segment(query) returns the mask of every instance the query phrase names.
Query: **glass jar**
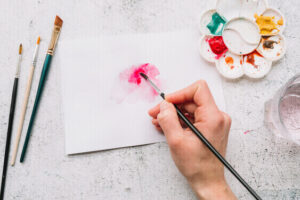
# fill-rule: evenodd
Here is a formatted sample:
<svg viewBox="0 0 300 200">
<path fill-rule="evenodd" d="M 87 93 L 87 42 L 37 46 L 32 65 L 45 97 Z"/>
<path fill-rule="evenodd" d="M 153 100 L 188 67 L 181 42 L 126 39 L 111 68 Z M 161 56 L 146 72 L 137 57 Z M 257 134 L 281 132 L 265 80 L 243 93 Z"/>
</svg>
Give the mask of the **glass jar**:
<svg viewBox="0 0 300 200">
<path fill-rule="evenodd" d="M 270 130 L 278 137 L 287 139 L 294 142 L 300 146 L 300 74 L 297 75 L 290 79 L 283 87 L 278 90 L 273 98 L 265 103 L 265 123 Z"/>
</svg>

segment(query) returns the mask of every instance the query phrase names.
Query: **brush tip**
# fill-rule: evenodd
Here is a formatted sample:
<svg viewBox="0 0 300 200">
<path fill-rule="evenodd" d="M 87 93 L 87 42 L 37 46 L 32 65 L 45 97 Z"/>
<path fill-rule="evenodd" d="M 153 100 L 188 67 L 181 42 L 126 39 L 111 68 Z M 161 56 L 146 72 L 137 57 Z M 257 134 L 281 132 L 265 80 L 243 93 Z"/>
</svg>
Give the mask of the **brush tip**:
<svg viewBox="0 0 300 200">
<path fill-rule="evenodd" d="M 39 45 L 40 43 L 40 36 L 39 36 L 36 43 L 37 44 Z"/>
<path fill-rule="evenodd" d="M 22 52 L 22 42 L 19 46 L 19 53 L 21 56 Z"/>
<path fill-rule="evenodd" d="M 56 16 L 54 24 L 60 27 L 62 26 L 63 22 L 63 20 L 58 16 Z"/>
<path fill-rule="evenodd" d="M 140 75 L 146 80 L 148 80 L 148 76 L 145 74 L 141 72 Z"/>
</svg>

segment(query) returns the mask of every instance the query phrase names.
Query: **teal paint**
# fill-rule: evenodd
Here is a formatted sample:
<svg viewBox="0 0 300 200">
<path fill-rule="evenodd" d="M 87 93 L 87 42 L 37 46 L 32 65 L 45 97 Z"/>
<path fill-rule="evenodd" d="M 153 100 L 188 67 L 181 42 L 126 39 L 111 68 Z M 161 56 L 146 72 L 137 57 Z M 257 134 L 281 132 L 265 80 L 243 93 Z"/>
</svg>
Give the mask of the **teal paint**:
<svg viewBox="0 0 300 200">
<path fill-rule="evenodd" d="M 210 22 L 207 26 L 208 29 L 210 30 L 211 34 L 220 36 L 221 34 L 222 36 L 222 32 L 225 24 L 226 24 L 226 20 L 216 12 L 212 15 L 212 20 Z"/>
</svg>

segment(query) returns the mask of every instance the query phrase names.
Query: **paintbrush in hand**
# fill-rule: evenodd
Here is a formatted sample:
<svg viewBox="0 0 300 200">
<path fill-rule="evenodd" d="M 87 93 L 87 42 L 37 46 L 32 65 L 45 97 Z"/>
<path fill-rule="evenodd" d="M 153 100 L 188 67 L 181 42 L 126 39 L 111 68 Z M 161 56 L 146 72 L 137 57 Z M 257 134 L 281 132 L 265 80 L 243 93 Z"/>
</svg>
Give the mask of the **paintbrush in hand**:
<svg viewBox="0 0 300 200">
<path fill-rule="evenodd" d="M 240 182 L 252 195 L 255 199 L 260 200 L 262 199 L 259 196 L 247 183 L 238 173 L 228 162 L 213 146 L 203 135 L 193 124 L 193 123 L 189 121 L 186 116 L 182 113 L 178 107 L 179 106 L 174 105 L 178 115 L 181 120 L 193 131 L 196 135 L 206 146 L 224 165 Z M 162 92 L 160 90 L 149 78 L 146 74 L 142 73 L 139 73 L 164 100 L 166 95 Z"/>
<path fill-rule="evenodd" d="M 27 132 L 22 151 L 21 155 L 20 162 L 23 162 L 25 157 L 28 145 L 30 139 L 34 121 L 36 116 L 41 97 L 44 87 L 46 80 L 47 75 L 49 70 L 52 58 L 53 57 L 55 48 L 59 35 L 63 22 L 58 16 L 56 16 L 54 24 L 54 28 L 52 32 L 52 35 L 50 43 L 48 48 L 41 75 L 35 100 L 31 116 L 29 123 Z"/>
<path fill-rule="evenodd" d="M 4 158 L 3 170 L 2 174 L 1 189 L 0 196 L 0 200 L 3 200 L 5 187 L 6 178 L 8 163 L 9 154 L 11 137 L 14 118 L 15 109 L 17 94 L 19 77 L 20 75 L 20 67 L 22 56 L 22 44 L 20 44 L 19 49 L 19 57 L 16 71 L 15 76 L 12 94 L 11 103 L 10 109 L 8 126 L 6 142 Z"/>
</svg>

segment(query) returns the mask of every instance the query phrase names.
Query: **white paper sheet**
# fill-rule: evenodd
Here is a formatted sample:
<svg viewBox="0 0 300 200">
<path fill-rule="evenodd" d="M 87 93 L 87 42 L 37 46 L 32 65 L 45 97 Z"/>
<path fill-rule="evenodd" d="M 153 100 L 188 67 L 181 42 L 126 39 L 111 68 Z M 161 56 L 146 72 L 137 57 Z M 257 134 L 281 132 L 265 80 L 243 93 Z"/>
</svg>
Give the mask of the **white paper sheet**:
<svg viewBox="0 0 300 200">
<path fill-rule="evenodd" d="M 154 102 L 150 102 L 139 100 L 135 102 L 125 101 L 119 104 L 111 99 L 115 82 L 120 72 L 136 64 L 151 63 L 158 67 L 161 73 L 159 77 L 163 82 L 164 91 L 168 93 L 185 87 L 197 80 L 204 79 L 208 82 L 209 86 L 220 109 L 224 109 L 224 100 L 220 78 L 214 66 L 204 61 L 200 56 L 198 50 L 199 34 L 192 32 L 173 32 L 169 33 L 127 35 L 119 36 L 102 36 L 92 39 L 62 40 L 59 45 L 58 54 L 61 71 L 61 83 L 65 131 L 66 153 L 71 154 L 102 150 L 160 142 L 165 140 L 163 135 L 155 130 L 147 113 L 149 109 L 161 100 L 158 96 Z"/>
</svg>

